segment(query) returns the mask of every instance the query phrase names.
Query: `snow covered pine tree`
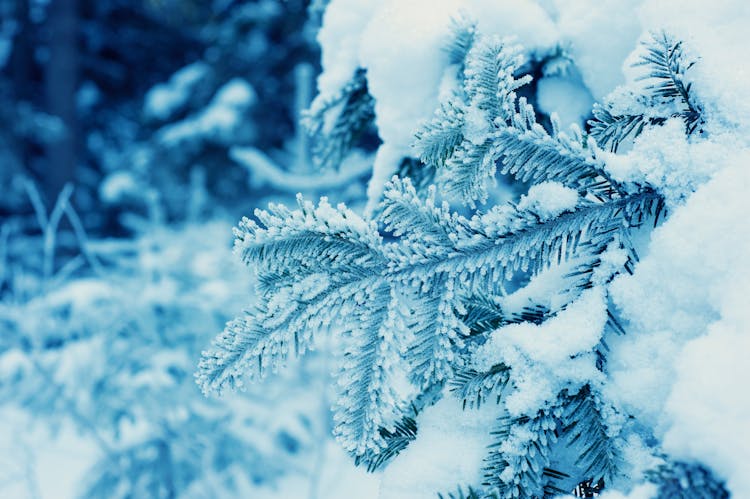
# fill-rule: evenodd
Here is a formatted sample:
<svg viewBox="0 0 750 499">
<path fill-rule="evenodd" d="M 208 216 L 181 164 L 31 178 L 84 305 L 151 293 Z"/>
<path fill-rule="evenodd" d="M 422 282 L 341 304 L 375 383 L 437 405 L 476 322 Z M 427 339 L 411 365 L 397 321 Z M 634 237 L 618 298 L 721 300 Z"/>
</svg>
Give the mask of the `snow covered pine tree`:
<svg viewBox="0 0 750 499">
<path fill-rule="evenodd" d="M 324 198 L 316 205 L 299 197 L 297 210 L 274 204 L 255 213 L 257 221 L 244 218 L 236 230 L 236 253 L 258 272 L 259 305 L 227 325 L 200 362 L 197 379 L 205 393 L 219 393 L 279 367 L 289 355 L 303 355 L 321 335 L 340 334 L 344 338 L 337 377 L 341 392 L 334 408 L 337 438 L 355 460 L 373 470 L 383 467 L 418 437 L 418 415 L 441 398 L 452 397 L 467 412 L 491 406 L 496 422 L 487 444 L 481 483 L 457 483 L 440 497 L 538 498 L 569 494 L 590 498 L 604 490 L 628 490 L 641 483 L 659 497 L 700 498 L 729 496 L 723 485 L 706 466 L 669 459 L 651 430 L 606 397 L 609 340 L 627 333 L 608 301 L 609 284 L 618 274 L 631 272 L 638 259 L 638 242 L 665 217 L 670 200 L 649 182 L 619 182 L 609 174 L 605 163 L 617 160 L 616 151 L 648 129 L 678 120 L 699 141 L 705 118 L 686 74 L 692 65 L 678 41 L 659 33 L 645 44 L 641 60 L 643 85 L 595 107 L 587 132 L 574 126 L 564 132 L 553 114 L 546 128 L 532 106 L 516 93 L 531 81 L 522 51 L 498 38 L 480 34 L 470 22 L 457 21 L 449 55 L 459 68 L 459 90 L 446 100 L 417 136 L 416 146 L 425 170 L 434 169 L 419 189 L 407 175 L 394 176 L 386 186 L 376 217 L 370 220 Z M 335 162 L 372 117 L 364 72 L 358 71 L 337 112 L 357 113 L 334 121 L 329 142 L 316 145 L 324 163 Z M 498 171 L 529 189 L 518 201 L 478 210 L 489 198 L 487 188 Z M 627 450 L 633 438 L 646 443 L 653 469 L 642 470 L 631 462 Z M 464 208 L 446 202 L 462 200 Z M 327 137 L 318 129 L 317 141 Z"/>
</svg>

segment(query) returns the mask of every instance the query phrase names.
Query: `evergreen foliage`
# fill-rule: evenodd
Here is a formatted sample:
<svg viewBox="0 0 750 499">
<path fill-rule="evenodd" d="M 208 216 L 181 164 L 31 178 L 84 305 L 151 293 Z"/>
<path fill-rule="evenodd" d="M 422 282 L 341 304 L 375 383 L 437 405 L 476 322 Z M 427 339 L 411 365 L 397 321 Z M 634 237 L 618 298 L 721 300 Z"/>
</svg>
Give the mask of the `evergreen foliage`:
<svg viewBox="0 0 750 499">
<path fill-rule="evenodd" d="M 576 201 L 552 212 L 527 201 L 496 206 L 464 216 L 453 209 L 433 185 L 420 192 L 409 178 L 394 176 L 386 186 L 376 220 L 366 220 L 344 206 L 331 206 L 325 197 L 316 205 L 299 197 L 296 210 L 277 205 L 255 212 L 256 221 L 245 218 L 236 231 L 236 253 L 258 273 L 261 304 L 228 326 L 202 358 L 196 379 L 206 394 L 242 385 L 243 377 L 255 377 L 281 366 L 289 355 L 305 353 L 321 335 L 336 334 L 345 338 L 337 375 L 340 391 L 335 407 L 335 433 L 346 450 L 371 470 L 383 465 L 418 436 L 413 401 L 447 382 L 467 410 L 495 404 L 499 415 L 485 462 L 481 487 L 447 497 L 536 498 L 582 490 L 589 494 L 624 480 L 622 415 L 599 393 L 598 377 L 606 371 L 606 335 L 626 332 L 612 311 L 607 311 L 606 327 L 599 345 L 584 353 L 596 356 L 596 376 L 586 382 L 564 380 L 557 395 L 523 414 L 512 414 L 504 402 L 506 392 L 519 389 L 517 371 L 501 359 L 484 373 L 471 363 L 475 352 L 505 325 L 534 323 L 542 326 L 557 318 L 591 288 L 606 297 L 606 284 L 618 273 L 629 272 L 637 256 L 631 233 L 654 227 L 665 210 L 663 196 L 651 185 L 626 186 L 609 177 L 599 147 L 611 146 L 663 121 L 614 115 L 613 106 L 599 108 L 590 136 L 575 126 L 564 132 L 553 115 L 550 131 L 537 121 L 536 110 L 515 92 L 531 79 L 519 72 L 524 62 L 523 52 L 497 38 L 479 36 L 471 24 L 456 21 L 454 42 L 448 49 L 452 61 L 461 67 L 460 89 L 444 102 L 417 136 L 416 146 L 425 165 L 436 168 L 440 192 L 473 207 L 488 200 L 488 187 L 499 171 L 533 187 L 551 186 L 573 193 Z M 666 36 L 652 40 L 642 62 L 650 72 L 648 110 L 662 111 L 668 100 L 680 102 L 687 134 L 699 129 L 700 107 L 682 75 L 689 68 L 680 45 Z M 558 278 L 554 300 L 504 309 L 503 297 L 563 268 L 571 269 Z M 319 148 L 344 149 L 339 132 Z M 622 263 L 603 264 L 609 251 L 626 255 Z M 665 487 L 675 487 L 671 472 L 661 471 Z M 606 108 L 612 123 L 602 121 Z M 699 470 L 689 475 L 701 479 Z"/>
<path fill-rule="evenodd" d="M 400 421 L 395 423 L 393 432 L 381 427 L 379 431 L 385 442 L 385 447 L 381 450 L 375 451 L 371 450 L 366 452 L 362 455 L 355 458 L 355 465 L 365 465 L 367 470 L 372 472 L 383 467 L 396 456 L 412 442 L 416 439 L 418 430 L 416 422 L 412 417 L 406 416 Z"/>
<path fill-rule="evenodd" d="M 542 410 L 533 417 L 524 416 L 513 418 L 504 415 L 499 418 L 498 425 L 492 434 L 495 440 L 485 461 L 483 485 L 491 492 L 502 498 L 535 498 L 557 493 L 549 479 L 553 474 L 547 472 L 551 463 L 551 448 L 557 442 L 556 428 L 560 413 L 560 406 L 555 406 Z"/>
<path fill-rule="evenodd" d="M 701 465 L 693 463 L 667 461 L 647 474 L 650 481 L 658 486 L 658 497 L 681 499 L 726 499 L 730 497 L 723 483 L 716 478 L 710 471 Z"/>
<path fill-rule="evenodd" d="M 519 48 L 506 45 L 500 38 L 484 38 L 477 41 L 466 54 L 461 93 L 442 104 L 435 116 L 418 135 L 416 147 L 423 162 L 429 165 L 437 165 L 443 173 L 441 181 L 449 193 L 473 206 L 475 201 L 485 202 L 487 198 L 487 182 L 494 180 L 498 160 L 502 163 L 501 174 L 511 174 L 523 182 L 558 181 L 569 187 L 585 189 L 594 195 L 604 196 L 612 194 L 613 184 L 586 146 L 579 129 L 573 128 L 569 134 L 560 131 L 558 122 L 553 117 L 551 134 L 536 119 L 535 111 L 525 98 L 517 98 L 516 91 L 531 80 L 529 75 L 516 76 L 525 61 Z M 458 45 L 465 44 L 463 31 L 459 31 L 456 37 Z"/>
<path fill-rule="evenodd" d="M 699 130 L 703 121 L 701 107 L 694 94 L 688 72 L 696 62 L 686 54 L 681 41 L 675 40 L 667 32 L 651 33 L 651 38 L 643 42 L 643 52 L 635 66 L 645 67 L 645 73 L 639 78 L 646 83 L 642 88 L 631 90 L 615 101 L 611 100 L 601 105 L 595 105 L 593 111 L 594 119 L 589 122 L 591 136 L 596 140 L 600 147 L 616 151 L 622 142 L 634 140 L 648 126 L 661 125 L 671 117 L 679 117 L 684 121 L 686 133 L 691 134 Z"/>
<path fill-rule="evenodd" d="M 584 476 L 592 483 L 612 483 L 622 465 L 622 457 L 616 443 L 610 438 L 600 405 L 602 402 L 594 394 L 590 386 L 585 386 L 575 396 L 571 397 L 564 406 L 563 422 L 567 425 L 560 430 L 567 440 L 567 446 L 575 448 L 578 457 L 575 464 L 582 467 Z"/>
<path fill-rule="evenodd" d="M 367 89 L 366 71 L 360 68 L 355 73 L 349 83 L 336 95 L 319 95 L 306 113 L 303 122 L 312 140 L 312 157 L 316 167 L 325 169 L 338 169 L 343 160 L 357 142 L 374 124 L 374 101 Z"/>
</svg>

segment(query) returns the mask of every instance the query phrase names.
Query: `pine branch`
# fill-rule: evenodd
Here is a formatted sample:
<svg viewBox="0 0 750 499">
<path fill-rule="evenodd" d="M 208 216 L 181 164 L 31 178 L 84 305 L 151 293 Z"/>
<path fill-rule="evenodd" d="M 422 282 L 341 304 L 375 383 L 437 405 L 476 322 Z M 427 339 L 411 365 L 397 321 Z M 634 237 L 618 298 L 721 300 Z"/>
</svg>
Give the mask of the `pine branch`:
<svg viewBox="0 0 750 499">
<path fill-rule="evenodd" d="M 691 92 L 691 83 L 686 83 L 686 72 L 694 65 L 696 61 L 688 59 L 683 50 L 682 42 L 675 39 L 665 32 L 653 33 L 650 41 L 646 43 L 647 51 L 636 65 L 644 65 L 649 67 L 650 72 L 641 79 L 654 81 L 647 88 L 654 95 L 671 100 L 680 100 L 684 110 L 680 114 L 686 125 L 686 132 L 691 135 L 698 127 L 702 120 L 702 111 Z"/>
<path fill-rule="evenodd" d="M 462 405 L 465 410 L 467 406 L 471 409 L 479 408 L 486 400 L 490 394 L 495 394 L 497 399 L 495 403 L 499 403 L 502 391 L 508 384 L 510 377 L 509 367 L 503 364 L 497 364 L 486 372 L 478 372 L 473 369 L 465 369 L 457 372 L 451 382 L 451 391 L 456 392 L 458 396 L 462 401 Z"/>
<path fill-rule="evenodd" d="M 458 241 L 455 249 L 445 249 L 441 252 L 405 252 L 408 257 L 390 263 L 390 271 L 394 278 L 406 281 L 415 280 L 426 280 L 430 276 L 446 273 L 458 279 L 466 289 L 489 289 L 492 284 L 512 277 L 515 272 L 530 272 L 535 275 L 553 264 L 558 264 L 573 256 L 580 257 L 584 252 L 599 253 L 613 240 L 614 234 L 622 228 L 638 226 L 655 213 L 662 201 L 656 192 L 646 191 L 605 202 L 587 202 L 574 211 L 564 213 L 552 220 L 523 225 L 519 228 L 497 235 L 492 217 L 478 217 L 472 220 L 472 227 L 475 231 L 469 238 Z"/>
<path fill-rule="evenodd" d="M 570 257 L 580 257 L 583 252 L 600 253 L 622 227 L 639 225 L 655 211 L 662 198 L 648 191 L 601 203 L 590 202 L 545 223 L 521 216 L 522 224 L 509 231 L 488 215 L 468 221 L 417 197 L 408 180 L 397 180 L 386 190 L 385 225 L 401 235 L 398 243 L 384 244 L 373 223 L 367 223 L 342 206 L 333 209 L 324 198 L 318 207 L 300 200 L 297 212 L 276 205 L 256 215 L 265 228 L 245 219 L 236 232 L 236 251 L 244 261 L 257 267 L 263 300 L 257 311 L 229 324 L 212 349 L 204 353 L 197 379 L 205 391 L 220 391 L 225 387 L 241 386 L 241 375 L 262 375 L 268 366 L 275 370 L 291 352 L 304 353 L 318 332 L 334 324 L 353 335 L 370 356 L 358 358 L 362 367 L 374 359 L 375 345 L 392 345 L 385 350 L 405 353 L 410 377 L 423 387 L 450 377 L 460 362 L 457 352 L 470 331 L 460 319 L 466 314 L 456 293 L 488 288 L 519 271 L 535 274 Z M 432 246 L 425 245 L 418 237 L 430 233 Z M 381 330 L 387 318 L 393 322 L 391 332 Z M 363 420 L 358 413 L 356 420 L 362 422 L 373 416 L 366 412 Z M 414 206 L 420 209 L 400 209 L 405 206 Z M 391 344 L 399 337 L 401 345 Z"/>
<path fill-rule="evenodd" d="M 242 386 L 241 375 L 262 375 L 267 367 L 276 368 L 292 353 L 301 354 L 310 346 L 315 335 L 330 328 L 341 330 L 348 340 L 339 378 L 342 389 L 335 413 L 336 431 L 351 452 L 358 454 L 385 445 L 377 430 L 381 427 L 390 430 L 399 418 L 401 402 L 392 390 L 390 359 L 398 356 L 401 347 L 392 331 L 404 329 L 395 292 L 387 282 L 377 277 L 387 260 L 375 225 L 366 223 L 342 206 L 333 209 L 324 198 L 317 207 L 299 199 L 299 210 L 292 211 L 280 206 L 272 206 L 268 212 L 255 213 L 263 227 L 245 218 L 236 231 L 236 251 L 245 262 L 256 265 L 264 295 L 254 313 L 231 323 L 216 341 L 212 350 L 204 352 L 197 376 L 204 391 L 220 392 L 225 387 Z"/>
<path fill-rule="evenodd" d="M 487 184 L 495 178 L 499 154 L 489 139 L 478 146 L 464 139 L 450 157 L 445 160 L 445 168 L 438 170 L 439 179 L 447 195 L 453 198 L 461 200 L 472 208 L 476 208 L 476 200 L 483 204 L 488 198 Z"/>
<path fill-rule="evenodd" d="M 498 303 L 490 296 L 480 293 L 462 297 L 463 304 L 466 311 L 462 318 L 463 323 L 468 327 L 472 335 L 481 335 L 495 330 L 504 325 L 509 323 L 508 314 L 504 312 Z"/>
<path fill-rule="evenodd" d="M 556 119 L 552 119 L 553 129 L 551 135 L 537 122 L 533 108 L 522 98 L 518 102 L 518 111 L 512 115 L 509 126 L 500 128 L 494 136 L 494 144 L 502 158 L 503 166 L 501 173 L 511 174 L 521 181 L 530 181 L 537 183 L 544 181 L 555 181 L 572 188 L 591 194 L 600 199 L 607 199 L 624 192 L 605 170 L 602 163 L 591 156 L 591 148 L 585 148 L 581 132 L 576 127 L 572 127 L 572 137 L 560 132 Z"/>
<path fill-rule="evenodd" d="M 378 429 L 382 438 L 386 443 L 385 447 L 377 452 L 367 452 L 355 458 L 355 465 L 365 465 L 368 472 L 373 472 L 381 469 L 412 442 L 416 439 L 418 431 L 416 421 L 411 417 L 405 416 L 402 420 L 396 423 L 392 431 L 382 428 Z"/>
<path fill-rule="evenodd" d="M 623 108 L 623 103 L 606 102 L 602 105 L 595 105 L 593 111 L 594 119 L 589 120 L 590 134 L 602 148 L 615 152 L 623 142 L 635 140 L 647 127 L 661 125 L 671 117 L 680 117 L 685 123 L 685 131 L 689 135 L 697 131 L 703 122 L 702 109 L 692 91 L 692 85 L 687 80 L 687 71 L 696 63 L 685 55 L 681 41 L 677 41 L 665 32 L 651 34 L 651 38 L 643 43 L 645 52 L 634 65 L 646 67 L 648 71 L 638 79 L 651 82 L 644 87 L 645 93 L 627 96 L 631 102 Z"/>
<path fill-rule="evenodd" d="M 416 137 L 415 149 L 423 163 L 438 168 L 444 168 L 448 160 L 464 140 L 463 130 L 465 117 L 465 111 L 457 96 L 456 98 L 441 103 L 433 118 L 428 122 L 417 132 Z"/>
<path fill-rule="evenodd" d="M 369 450 L 361 455 L 355 457 L 355 465 L 365 465 L 368 472 L 373 472 L 384 467 L 413 441 L 416 439 L 418 430 L 416 418 L 425 408 L 432 405 L 441 397 L 443 384 L 436 384 L 424 390 L 411 404 L 402 419 L 394 424 L 394 428 L 390 430 L 381 427 L 379 431 L 385 443 L 384 447 L 378 451 Z"/>
<path fill-rule="evenodd" d="M 557 181 L 604 200 L 624 191 L 609 176 L 587 147 L 579 129 L 572 129 L 571 136 L 560 132 L 557 120 L 552 120 L 553 129 L 551 135 L 536 120 L 534 109 L 522 98 L 517 100 L 516 91 L 531 80 L 528 76 L 515 78 L 524 61 L 518 48 L 506 46 L 496 38 L 484 38 L 476 42 L 466 57 L 462 93 L 441 104 L 434 117 L 417 135 L 416 147 L 423 162 L 437 167 L 441 173 L 440 179 L 448 193 L 473 206 L 475 201 L 485 202 L 487 198 L 487 183 L 494 179 L 498 162 L 502 161 L 501 173 L 513 175 L 523 181 Z"/>
<path fill-rule="evenodd" d="M 414 287 L 409 294 L 419 297 L 419 302 L 414 304 L 407 325 L 408 330 L 412 339 L 406 351 L 406 356 L 410 360 L 410 379 L 420 388 L 452 378 L 454 369 L 461 366 L 462 361 L 457 352 L 463 349 L 464 339 L 470 332 L 460 319 L 461 312 L 460 303 L 455 300 L 455 282 L 447 276 L 438 276 L 429 283 L 430 289 L 420 292 L 421 285 Z"/>
<path fill-rule="evenodd" d="M 616 152 L 621 144 L 626 141 L 631 141 L 640 135 L 646 126 L 660 125 L 667 120 L 661 117 L 647 117 L 641 114 L 630 114 L 618 115 L 612 114 L 608 107 L 597 104 L 593 108 L 594 119 L 589 121 L 590 129 L 589 133 L 596 141 L 600 147 L 609 149 L 612 152 Z"/>
<path fill-rule="evenodd" d="M 646 80 L 655 80 L 646 88 L 656 95 L 668 99 L 680 99 L 689 110 L 697 114 L 698 110 L 693 104 L 690 94 L 691 83 L 684 83 L 684 73 L 694 65 L 696 61 L 688 61 L 685 56 L 681 41 L 675 41 L 667 32 L 651 33 L 651 39 L 644 43 L 645 52 L 634 66 L 648 66 L 649 72 L 640 78 Z"/>
<path fill-rule="evenodd" d="M 391 380 L 397 371 L 406 372 L 414 384 L 422 389 L 451 378 L 464 362 L 460 352 L 471 331 L 460 319 L 467 314 L 460 297 L 480 289 L 488 289 L 519 271 L 535 274 L 552 265 L 587 252 L 598 255 L 623 227 L 641 224 L 661 201 L 657 194 L 645 192 L 606 202 L 586 202 L 577 209 L 547 221 L 517 213 L 517 223 L 510 223 L 511 231 L 491 213 L 469 221 L 450 212 L 446 206 L 437 207 L 431 197 L 421 200 L 408 180 L 395 179 L 386 189 L 383 225 L 398 236 L 397 242 L 384 244 L 375 224 L 366 222 L 344 207 L 331 207 L 324 198 L 317 207 L 300 199 L 298 211 L 274 205 L 256 213 L 260 225 L 245 218 L 236 232 L 236 251 L 246 263 L 257 267 L 262 297 L 255 311 L 230 323 L 209 352 L 204 352 L 196 378 L 206 393 L 241 386 L 243 377 L 252 379 L 280 366 L 290 354 L 303 354 L 321 331 L 336 330 L 344 333 L 346 345 L 338 377 L 342 391 L 335 405 L 335 434 L 354 457 L 388 448 L 386 436 L 394 432 L 409 402 L 400 399 Z"/>
<path fill-rule="evenodd" d="M 463 64 L 469 51 L 471 50 L 477 36 L 476 23 L 463 16 L 459 16 L 451 19 L 451 34 L 449 43 L 446 44 L 445 49 L 449 56 L 449 60 L 451 64 Z"/>
<path fill-rule="evenodd" d="M 311 138 L 313 163 L 318 167 L 325 169 L 338 169 L 346 155 L 368 129 L 374 125 L 374 100 L 367 90 L 366 70 L 360 68 L 356 71 L 351 80 L 336 96 L 319 95 L 304 115 L 302 122 Z"/>
<path fill-rule="evenodd" d="M 516 72 L 523 64 L 525 59 L 519 46 L 506 45 L 499 37 L 484 37 L 477 40 L 472 48 L 467 54 L 465 62 L 463 89 L 465 93 L 468 107 L 473 107 L 487 114 L 487 121 L 491 123 L 497 118 L 505 116 L 511 110 L 516 99 L 516 91 L 531 81 L 531 77 L 527 75 L 516 78 Z"/>
<path fill-rule="evenodd" d="M 550 474 L 557 474 L 553 471 L 549 472 L 551 449 L 557 439 L 555 431 L 559 409 L 554 408 L 549 410 L 541 410 L 535 417 L 531 418 L 525 416 L 517 418 L 501 417 L 498 422 L 498 428 L 491 433 L 495 441 L 490 447 L 490 452 L 485 460 L 483 485 L 489 493 L 494 493 L 500 498 L 526 498 L 530 499 L 543 497 Z"/>
<path fill-rule="evenodd" d="M 340 393 L 334 405 L 334 434 L 345 449 L 354 456 L 360 456 L 368 452 L 379 452 L 389 445 L 384 436 L 396 431 L 396 425 L 403 416 L 405 404 L 397 393 L 394 381 L 395 361 L 398 357 L 400 337 L 393 332 L 405 330 L 399 312 L 399 298 L 387 283 L 375 283 L 356 294 L 353 301 L 345 302 L 341 312 L 344 320 L 338 320 L 340 328 L 345 328 L 346 348 L 337 377 Z"/>
<path fill-rule="evenodd" d="M 413 252 L 417 247 L 421 253 L 428 254 L 432 252 L 430 248 L 437 248 L 434 252 L 441 252 L 454 247 L 459 237 L 466 233 L 466 220 L 451 211 L 447 203 L 436 204 L 436 192 L 434 187 L 428 189 L 427 194 L 424 199 L 419 196 L 411 180 L 394 177 L 387 185 L 383 195 L 384 199 L 380 212 L 380 218 L 383 222 L 386 231 L 406 242 Z"/>
<path fill-rule="evenodd" d="M 658 486 L 658 497 L 681 499 L 728 499 L 730 495 L 723 482 L 716 478 L 710 470 L 699 464 L 689 463 L 677 461 L 673 462 L 668 461 L 654 470 L 647 473 L 648 480 Z"/>
<path fill-rule="evenodd" d="M 566 440 L 567 445 L 576 449 L 577 458 L 576 465 L 583 468 L 584 478 L 592 483 L 598 483 L 603 480 L 604 484 L 610 484 L 620 469 L 623 460 L 620 451 L 607 431 L 607 427 L 596 399 L 590 387 L 586 385 L 575 396 L 565 398 L 562 435 Z"/>
</svg>

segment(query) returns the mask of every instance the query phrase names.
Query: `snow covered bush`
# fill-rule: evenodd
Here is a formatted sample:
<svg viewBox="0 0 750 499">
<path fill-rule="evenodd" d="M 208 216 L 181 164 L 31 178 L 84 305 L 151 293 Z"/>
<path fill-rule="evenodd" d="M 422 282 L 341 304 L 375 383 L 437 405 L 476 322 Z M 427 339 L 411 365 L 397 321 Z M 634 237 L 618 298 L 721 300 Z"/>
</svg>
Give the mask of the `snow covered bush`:
<svg viewBox="0 0 750 499">
<path fill-rule="evenodd" d="M 380 488 L 382 497 L 547 497 L 570 494 L 582 497 L 741 497 L 750 494 L 748 424 L 750 401 L 739 381 L 748 369 L 730 345 L 747 345 L 747 313 L 742 298 L 747 289 L 749 238 L 740 217 L 747 209 L 747 116 L 729 113 L 728 103 L 737 96 L 703 72 L 697 56 L 722 57 L 710 33 L 690 47 L 661 29 L 645 33 L 629 59 L 627 81 L 615 90 L 611 73 L 597 74 L 605 67 L 597 40 L 574 39 L 570 16 L 583 2 L 557 2 L 557 21 L 536 2 L 359 2 L 332 0 L 319 38 L 324 48 L 319 94 L 306 119 L 316 141 L 313 148 L 319 167 L 335 167 L 373 129 L 380 137 L 365 215 L 323 198 L 316 204 L 299 196 L 296 210 L 277 204 L 243 219 L 236 231 L 235 252 L 257 272 L 260 301 L 226 327 L 202 358 L 196 378 L 207 394 L 240 387 L 324 342 L 339 350 L 334 435 L 355 460 L 372 471 L 386 467 Z M 606 28 L 604 7 L 592 7 L 586 20 Z M 632 16 L 623 16 L 623 40 L 635 44 Z M 642 7 L 648 25 L 665 18 L 659 8 Z M 500 35 L 517 34 L 526 48 Z M 735 373 L 719 367 L 724 360 Z"/>
<path fill-rule="evenodd" d="M 296 163 L 306 160 L 306 142 L 298 138 L 297 114 L 308 105 L 313 86 L 317 48 L 313 41 L 314 23 L 308 21 L 306 0 L 279 2 L 275 0 L 231 1 L 218 2 L 147 2 L 167 22 L 178 22 L 180 31 L 197 45 L 198 51 L 186 51 L 180 59 L 174 58 L 156 74 L 146 72 L 141 79 L 151 84 L 136 95 L 128 95 L 127 105 L 116 108 L 107 105 L 107 115 L 90 134 L 86 144 L 93 165 L 104 178 L 98 189 L 99 198 L 114 216 L 133 211 L 142 214 L 156 206 L 167 220 L 183 221 L 195 212 L 211 215 L 222 210 L 247 210 L 248 200 L 269 190 L 250 165 L 238 158 L 237 150 L 263 151 L 265 161 L 288 173 Z M 182 11 L 193 15 L 180 24 L 177 14 Z M 104 102 L 89 111 L 95 115 Z M 117 220 L 106 220 L 117 228 Z M 143 37 L 154 37 L 150 30 Z"/>
<path fill-rule="evenodd" d="M 280 477 L 305 477 L 318 445 L 318 434 L 329 422 L 318 409 L 320 392 L 310 389 L 321 376 L 320 362 L 313 358 L 300 364 L 277 382 L 220 405 L 205 399 L 192 381 L 193 364 L 209 334 L 226 320 L 220 308 L 247 300 L 248 280 L 228 257 L 228 224 L 217 221 L 177 228 L 152 227 L 134 239 L 88 241 L 88 257 L 99 264 L 82 274 L 78 255 L 47 278 L 33 265 L 39 255 L 28 255 L 25 261 L 15 257 L 15 252 L 39 246 L 17 233 L 4 234 L 2 249 L 10 248 L 11 263 L 0 262 L 2 291 L 0 305 L 0 399 L 4 429 L 23 435 L 30 472 L 27 491 L 17 478 L 3 483 L 1 495 L 11 497 L 37 496 L 102 498 L 129 497 L 229 497 L 267 493 L 278 485 Z M 51 483 L 55 473 L 44 454 L 58 437 L 69 443 L 62 482 Z M 2 435 L 3 454 L 10 449 L 7 435 Z M 14 409 L 24 411 L 28 418 L 14 418 Z"/>
</svg>

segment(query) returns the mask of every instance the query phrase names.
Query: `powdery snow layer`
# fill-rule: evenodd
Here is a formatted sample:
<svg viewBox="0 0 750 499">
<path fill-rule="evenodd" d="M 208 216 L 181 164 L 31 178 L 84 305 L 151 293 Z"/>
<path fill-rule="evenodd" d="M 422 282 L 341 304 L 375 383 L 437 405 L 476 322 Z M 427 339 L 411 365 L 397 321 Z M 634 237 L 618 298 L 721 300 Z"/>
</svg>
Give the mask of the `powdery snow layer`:
<svg viewBox="0 0 750 499">
<path fill-rule="evenodd" d="M 548 220 L 558 216 L 562 213 L 574 209 L 578 201 L 578 193 L 574 190 L 565 186 L 558 182 L 547 181 L 535 185 L 530 188 L 527 194 L 521 197 L 518 208 L 522 210 L 530 210 L 534 212 L 539 216 L 541 220 Z"/>
<path fill-rule="evenodd" d="M 750 497 L 750 404 L 746 383 L 750 376 L 750 366 L 746 359 L 750 346 L 750 309 L 746 304 L 750 291 L 750 219 L 746 216 L 750 209 L 747 189 L 750 185 L 750 151 L 736 151 L 727 166 L 676 210 L 668 221 L 654 232 L 647 256 L 638 264 L 634 275 L 619 278 L 612 284 L 612 297 L 628 322 L 630 333 L 611 345 L 611 384 L 608 395 L 639 417 L 643 423 L 654 425 L 666 448 L 678 458 L 698 460 L 705 463 L 726 480 L 735 497 Z"/>
<path fill-rule="evenodd" d="M 552 402 L 560 391 L 566 387 L 576 389 L 589 380 L 598 378 L 595 355 L 591 351 L 599 341 L 607 318 L 603 290 L 597 287 L 587 291 L 574 303 L 554 317 L 539 325 L 529 322 L 508 325 L 494 332 L 474 356 L 475 368 L 481 372 L 490 370 L 494 364 L 502 362 L 511 367 L 511 389 L 504 393 L 505 406 L 512 416 L 533 415 L 545 402 Z"/>
<path fill-rule="evenodd" d="M 718 128 L 707 132 L 710 136 L 710 141 L 700 137 L 686 138 L 684 121 L 674 117 L 661 126 L 648 129 L 636 139 L 632 149 L 626 154 L 601 153 L 606 159 L 607 169 L 616 181 L 642 184 L 647 183 L 657 189 L 664 196 L 669 209 L 676 208 L 691 194 L 724 166 L 729 157 L 735 154 L 738 148 L 742 148 L 745 141 L 733 130 Z M 716 124 L 709 123 L 708 128 Z"/>
<path fill-rule="evenodd" d="M 433 406 L 424 410 L 418 418 L 419 437 L 398 456 L 396 463 L 385 470 L 381 482 L 380 499 L 434 499 L 438 491 L 444 494 L 455 491 L 459 485 L 464 487 L 481 483 L 482 460 L 486 454 L 486 445 L 490 438 L 490 433 L 497 419 L 497 408 L 488 403 L 477 410 L 462 410 L 460 401 L 447 394 L 446 397 Z"/>
</svg>

